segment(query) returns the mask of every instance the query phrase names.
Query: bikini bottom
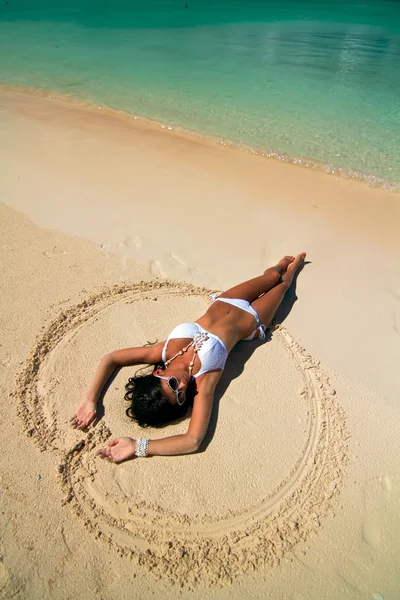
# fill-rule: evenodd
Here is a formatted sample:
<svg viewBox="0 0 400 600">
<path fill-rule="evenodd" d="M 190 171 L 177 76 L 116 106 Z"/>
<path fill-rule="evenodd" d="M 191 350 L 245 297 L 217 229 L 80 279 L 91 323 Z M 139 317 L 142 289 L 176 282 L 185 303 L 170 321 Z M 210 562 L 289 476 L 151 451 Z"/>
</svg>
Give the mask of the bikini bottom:
<svg viewBox="0 0 400 600">
<path fill-rule="evenodd" d="M 253 340 L 259 331 L 259 338 L 264 340 L 266 336 L 265 332 L 267 327 L 261 323 L 260 319 L 258 314 L 248 301 L 241 299 L 221 298 L 215 295 L 211 295 L 212 301 L 222 301 L 237 307 L 253 315 L 255 319 L 256 323 L 256 328 L 249 337 L 243 338 L 245 342 Z"/>
</svg>

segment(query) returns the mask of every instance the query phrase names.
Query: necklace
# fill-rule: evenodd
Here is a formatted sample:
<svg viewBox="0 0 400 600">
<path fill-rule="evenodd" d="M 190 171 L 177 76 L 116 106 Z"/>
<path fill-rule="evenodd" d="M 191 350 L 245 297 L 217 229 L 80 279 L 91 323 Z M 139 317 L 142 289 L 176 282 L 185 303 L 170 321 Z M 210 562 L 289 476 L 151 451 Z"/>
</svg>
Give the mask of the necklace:
<svg viewBox="0 0 400 600">
<path fill-rule="evenodd" d="M 184 354 L 190 347 L 194 347 L 194 352 L 193 357 L 189 365 L 188 371 L 191 378 L 195 359 L 204 342 L 210 338 L 206 332 L 203 332 L 195 334 L 192 341 L 175 355 L 164 363 L 165 367 L 168 367 L 171 362 L 176 358 Z"/>
</svg>

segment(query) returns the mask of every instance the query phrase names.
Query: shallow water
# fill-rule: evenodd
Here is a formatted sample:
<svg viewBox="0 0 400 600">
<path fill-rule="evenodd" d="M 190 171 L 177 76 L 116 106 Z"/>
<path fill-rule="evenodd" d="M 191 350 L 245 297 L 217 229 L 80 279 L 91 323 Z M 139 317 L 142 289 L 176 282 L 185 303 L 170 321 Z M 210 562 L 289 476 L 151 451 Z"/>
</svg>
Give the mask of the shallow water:
<svg viewBox="0 0 400 600">
<path fill-rule="evenodd" d="M 219 2 L 204 1 L 174 2 L 170 0 L 146 1 L 58 2 L 56 8 L 47 0 L 2 0 L 0 7 L 0 83 L 43 88 L 70 94 L 164 122 L 220 137 L 287 160 L 302 158 L 312 166 L 315 160 L 328 170 L 340 167 L 350 175 L 365 174 L 367 182 L 390 185 L 389 181 L 400 183 L 400 3 L 395 0 L 369 0 L 350 4 L 342 1 L 324 2 L 275 1 Z"/>
</svg>

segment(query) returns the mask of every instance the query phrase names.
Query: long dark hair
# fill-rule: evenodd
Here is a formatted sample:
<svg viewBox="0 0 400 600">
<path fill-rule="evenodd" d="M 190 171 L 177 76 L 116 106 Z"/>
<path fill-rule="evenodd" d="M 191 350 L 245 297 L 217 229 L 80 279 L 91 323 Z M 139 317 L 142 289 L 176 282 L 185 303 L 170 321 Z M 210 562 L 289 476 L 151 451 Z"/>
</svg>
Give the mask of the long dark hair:
<svg viewBox="0 0 400 600">
<path fill-rule="evenodd" d="M 161 380 L 153 376 L 153 371 L 157 369 L 164 369 L 164 363 L 154 365 L 150 374 L 132 376 L 125 387 L 126 391 L 124 398 L 132 404 L 126 410 L 127 416 L 137 421 L 140 427 L 144 427 L 148 426 L 159 427 L 184 416 L 188 408 L 188 400 L 181 406 L 177 405 L 172 405 L 164 396 L 161 384 Z"/>
</svg>

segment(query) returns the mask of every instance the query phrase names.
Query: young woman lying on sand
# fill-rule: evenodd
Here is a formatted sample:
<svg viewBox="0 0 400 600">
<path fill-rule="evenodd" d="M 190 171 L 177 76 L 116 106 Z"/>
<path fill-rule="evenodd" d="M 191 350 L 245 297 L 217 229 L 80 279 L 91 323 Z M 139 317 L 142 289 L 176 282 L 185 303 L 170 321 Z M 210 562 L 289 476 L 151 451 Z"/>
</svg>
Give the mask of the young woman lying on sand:
<svg viewBox="0 0 400 600">
<path fill-rule="evenodd" d="M 138 364 L 155 365 L 152 374 L 138 375 L 128 380 L 126 398 L 132 403 L 126 413 L 142 426 L 158 426 L 177 419 L 186 413 L 188 394 L 193 395 L 193 409 L 187 433 L 156 440 L 136 439 L 125 437 L 114 439 L 98 452 L 101 457 L 115 463 L 119 463 L 130 458 L 151 455 L 179 455 L 198 451 L 206 433 L 212 409 L 215 389 L 223 370 L 229 353 L 238 341 L 265 338 L 265 330 L 271 322 L 295 274 L 304 263 L 305 252 L 295 257 L 287 255 L 262 275 L 240 284 L 221 294 L 211 305 L 205 314 L 194 323 L 184 323 L 176 327 L 170 334 L 167 340 L 151 346 L 118 350 L 103 356 L 86 397 L 71 420 L 74 428 L 86 428 L 96 417 L 96 405 L 105 384 L 116 368 Z"/>
</svg>

